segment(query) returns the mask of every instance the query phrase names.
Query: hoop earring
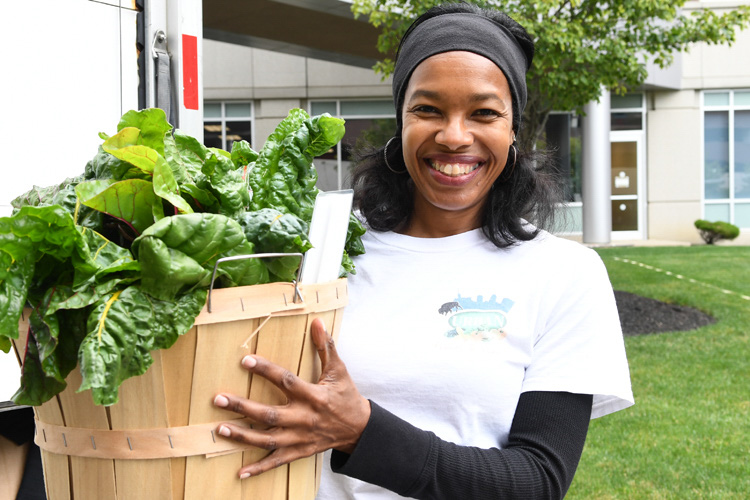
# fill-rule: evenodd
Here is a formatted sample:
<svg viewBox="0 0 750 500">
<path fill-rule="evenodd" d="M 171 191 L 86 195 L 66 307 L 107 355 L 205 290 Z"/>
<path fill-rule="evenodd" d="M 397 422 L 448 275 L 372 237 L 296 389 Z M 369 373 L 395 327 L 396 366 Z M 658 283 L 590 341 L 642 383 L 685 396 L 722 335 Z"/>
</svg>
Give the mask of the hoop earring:
<svg viewBox="0 0 750 500">
<path fill-rule="evenodd" d="M 508 172 L 507 176 L 504 176 L 505 172 L 504 172 L 500 175 L 503 175 L 505 181 L 509 180 L 512 175 L 513 172 L 516 165 L 517 159 L 517 150 L 515 146 L 516 145 L 511 144 L 512 149 L 513 147 L 514 157 L 514 161 L 509 172 Z"/>
<path fill-rule="evenodd" d="M 388 161 L 387 154 L 388 156 L 388 147 L 393 140 L 397 138 L 395 136 L 390 139 L 387 142 L 384 148 L 384 157 L 385 163 L 388 169 L 392 172 L 398 175 L 405 173 L 406 173 L 406 169 L 399 171 L 394 170 L 390 165 Z"/>
</svg>

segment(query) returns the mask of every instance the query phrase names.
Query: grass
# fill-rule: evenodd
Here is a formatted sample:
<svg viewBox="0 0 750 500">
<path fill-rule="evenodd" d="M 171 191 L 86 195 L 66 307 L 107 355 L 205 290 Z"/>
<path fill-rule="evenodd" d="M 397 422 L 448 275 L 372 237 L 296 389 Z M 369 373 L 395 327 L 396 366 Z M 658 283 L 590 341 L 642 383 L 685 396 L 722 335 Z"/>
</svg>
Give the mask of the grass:
<svg viewBox="0 0 750 500">
<path fill-rule="evenodd" d="M 697 330 L 625 338 L 636 405 L 623 411 L 592 421 L 583 456 L 567 499 L 750 499 L 750 301 L 742 297 L 750 295 L 750 247 L 723 246 L 606 248 L 597 250 L 606 264 L 614 288 L 671 303 L 697 308 L 717 318 L 717 323 Z"/>
</svg>

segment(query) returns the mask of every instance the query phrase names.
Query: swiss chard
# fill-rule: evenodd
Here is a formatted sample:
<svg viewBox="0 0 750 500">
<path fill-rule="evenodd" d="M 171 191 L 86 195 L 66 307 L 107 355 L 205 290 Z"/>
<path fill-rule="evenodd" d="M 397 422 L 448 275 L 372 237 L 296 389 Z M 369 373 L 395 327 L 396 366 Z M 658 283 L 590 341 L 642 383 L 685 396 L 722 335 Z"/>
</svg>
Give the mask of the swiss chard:
<svg viewBox="0 0 750 500">
<path fill-rule="evenodd" d="M 214 266 L 219 258 L 263 252 L 304 253 L 311 247 L 307 232 L 317 191 L 313 158 L 333 148 L 344 134 L 343 121 L 326 115 L 311 118 L 302 110 L 291 110 L 258 154 L 244 141 L 234 142 L 231 152 L 205 147 L 198 140 L 172 128 L 159 108 L 125 113 L 114 135 L 99 134 L 104 141 L 81 175 L 49 188 L 36 187 L 13 201 L 14 215 L 0 219 L 0 349 L 8 351 L 11 339 L 18 338 L 18 322 L 24 308 L 30 310 L 28 340 L 23 356 L 21 387 L 12 399 L 20 404 L 39 405 L 64 389 L 66 376 L 78 365 L 82 376 L 81 390 L 90 389 L 96 404 L 115 404 L 119 386 L 125 379 L 144 373 L 152 362 L 151 350 L 168 348 L 189 329 L 204 304 Z M 276 259 L 246 259 L 223 262 L 218 269 L 218 286 L 236 286 L 295 279 L 300 260 L 295 256 Z M 365 231 L 352 216 L 342 265 L 342 275 L 354 271 L 349 256 L 364 252 L 358 237 Z"/>
</svg>

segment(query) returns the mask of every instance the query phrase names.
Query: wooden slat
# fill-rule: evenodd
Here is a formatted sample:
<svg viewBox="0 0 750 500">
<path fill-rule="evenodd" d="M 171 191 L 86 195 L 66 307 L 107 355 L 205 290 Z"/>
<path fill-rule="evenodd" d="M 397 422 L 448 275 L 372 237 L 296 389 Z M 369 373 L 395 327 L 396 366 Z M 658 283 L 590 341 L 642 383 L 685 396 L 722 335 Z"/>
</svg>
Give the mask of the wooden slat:
<svg viewBox="0 0 750 500">
<path fill-rule="evenodd" d="M 190 424 L 200 424 L 212 422 L 219 422 L 239 418 L 236 413 L 218 408 L 213 405 L 214 396 L 221 391 L 241 395 L 248 394 L 250 376 L 240 363 L 241 359 L 251 351 L 241 346 L 257 326 L 258 321 L 250 320 L 208 325 L 198 325 L 197 332 L 196 352 L 189 419 Z M 211 458 L 199 456 L 186 458 L 186 473 L 185 498 L 200 500 L 207 498 L 220 498 L 224 500 L 240 500 L 242 491 L 238 473 L 242 463 L 242 453 L 237 453 Z M 216 439 L 225 439 L 216 433 Z"/>
<path fill-rule="evenodd" d="M 192 388 L 193 372 L 197 334 L 197 327 L 193 327 L 178 339 L 172 347 L 162 352 L 162 362 L 168 423 L 169 427 L 180 427 L 189 425 L 190 397 Z M 173 498 L 181 500 L 184 496 L 186 465 L 186 457 L 171 458 L 171 475 Z"/>
<path fill-rule="evenodd" d="M 324 464 L 324 454 L 317 454 L 315 458 L 315 464 L 316 468 L 315 473 L 315 482 L 316 494 L 319 489 L 321 482 L 322 471 Z"/>
<path fill-rule="evenodd" d="M 45 480 L 45 490 L 49 500 L 70 500 L 69 465 L 68 456 L 51 453 L 41 449 L 41 455 Z M 35 418 L 58 425 L 65 425 L 58 396 L 56 396 L 41 405 L 34 408 Z M 11 341 L 20 360 L 24 353 L 28 328 L 28 311 L 26 311 L 19 325 L 19 339 Z"/>
<path fill-rule="evenodd" d="M 295 373 L 298 371 L 300 356 L 304 342 L 307 322 L 307 316 L 289 316 L 270 319 L 258 334 L 257 354 Z M 249 478 L 243 481 L 243 499 L 262 500 L 287 500 L 288 496 L 288 465 L 285 465 L 256 477 Z M 252 384 L 250 388 L 250 399 L 274 405 L 286 403 L 286 398 L 282 392 L 271 383 L 261 377 L 253 377 Z M 269 453 L 264 450 L 252 450 L 244 452 L 243 463 L 248 464 L 259 460 Z"/>
<path fill-rule="evenodd" d="M 70 456 L 70 474 L 72 485 L 72 489 L 75 493 L 75 500 L 97 500 L 103 498 L 116 498 L 116 493 L 114 467 L 114 461 L 100 459 Z M 105 407 L 94 405 L 90 391 L 79 393 L 75 392 L 81 383 L 81 376 L 78 367 L 70 373 L 66 380 L 69 387 L 59 395 L 65 424 L 72 427 L 100 429 L 109 429 L 109 424 Z"/>
<path fill-rule="evenodd" d="M 311 336 L 311 325 L 314 319 L 318 318 L 322 319 L 327 329 L 332 330 L 334 326 L 335 311 L 330 311 L 323 313 L 309 314 L 307 323 L 304 344 L 298 370 L 298 376 L 306 381 L 314 383 L 318 381 L 321 371 L 320 360 Z M 312 500 L 315 496 L 317 491 L 316 480 L 316 457 L 312 456 L 289 464 L 289 499 Z"/>
<path fill-rule="evenodd" d="M 251 317 L 264 317 L 273 313 L 274 316 L 301 315 L 344 307 L 348 300 L 347 282 L 344 278 L 332 282 L 317 284 L 302 284 L 299 289 L 303 298 L 302 302 L 294 302 L 294 285 L 290 283 L 273 283 L 255 286 L 220 289 L 212 291 L 212 312 L 209 314 L 207 304 L 195 319 L 195 325 L 211 324 L 245 319 Z"/>
<path fill-rule="evenodd" d="M 145 374 L 125 380 L 121 385 L 119 391 L 120 402 L 108 408 L 112 430 L 166 428 L 168 423 L 163 381 L 161 351 L 151 353 L 154 361 Z M 149 496 L 161 499 L 173 499 L 170 464 L 170 459 L 138 460 L 114 459 L 118 500 L 142 500 L 144 491 L 142 485 L 148 485 Z"/>
</svg>

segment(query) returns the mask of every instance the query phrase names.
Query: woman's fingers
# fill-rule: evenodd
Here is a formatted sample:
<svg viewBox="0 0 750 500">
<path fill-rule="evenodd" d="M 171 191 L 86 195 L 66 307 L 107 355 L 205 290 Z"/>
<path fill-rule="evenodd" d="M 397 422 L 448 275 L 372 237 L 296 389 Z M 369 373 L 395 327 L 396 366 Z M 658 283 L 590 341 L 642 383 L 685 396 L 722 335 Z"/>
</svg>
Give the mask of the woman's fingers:
<svg viewBox="0 0 750 500">
<path fill-rule="evenodd" d="M 214 405 L 248 417 L 253 422 L 270 426 L 288 426 L 300 423 L 298 419 L 294 418 L 294 413 L 289 411 L 287 407 L 281 406 L 271 406 L 229 394 L 218 394 L 214 400 Z"/>
<path fill-rule="evenodd" d="M 311 331 L 312 337 L 321 361 L 322 372 L 320 377 L 319 382 L 334 381 L 338 379 L 343 375 L 346 375 L 346 369 L 337 352 L 334 340 L 328 333 L 324 323 L 320 318 L 316 318 L 311 325 Z"/>
<path fill-rule="evenodd" d="M 315 345 L 320 357 L 322 366 L 324 372 L 330 360 L 330 352 L 335 350 L 335 346 L 332 337 L 328 333 L 324 323 L 322 319 L 316 317 L 311 324 L 311 333 L 314 345 Z"/>
<path fill-rule="evenodd" d="M 304 381 L 288 370 L 259 356 L 246 356 L 242 361 L 243 366 L 255 375 L 260 375 L 282 390 L 289 400 L 286 404 L 275 406 L 264 404 L 227 394 L 219 394 L 214 401 L 216 405 L 249 417 L 252 421 L 267 425 L 267 430 L 242 428 L 235 423 L 220 424 L 219 433 L 235 440 L 273 451 L 269 456 L 255 464 L 244 467 L 239 473 L 255 475 L 285 463 L 332 448 L 351 453 L 356 445 L 370 417 L 370 403 L 358 391 L 343 362 L 339 357 L 332 339 L 328 334 L 322 320 L 316 318 L 311 325 L 312 340 L 319 353 L 322 365 L 322 375 L 316 384 Z"/>
<path fill-rule="evenodd" d="M 295 433 L 282 428 L 275 428 L 264 430 L 249 428 L 231 423 L 223 423 L 218 428 L 218 433 L 223 436 L 259 448 L 270 450 L 274 450 L 299 445 L 301 439 Z"/>
<path fill-rule="evenodd" d="M 283 449 L 277 449 L 259 461 L 244 467 L 239 472 L 240 479 L 244 479 L 250 477 L 255 476 L 302 458 L 310 456 L 316 453 L 316 451 L 311 451 L 303 446 L 300 447 L 294 447 Z"/>
<path fill-rule="evenodd" d="M 309 384 L 301 379 L 294 373 L 261 357 L 249 355 L 243 358 L 241 362 L 244 367 L 255 374 L 260 375 L 268 380 L 280 389 L 288 396 L 302 396 L 310 392 L 312 384 Z"/>
</svg>

